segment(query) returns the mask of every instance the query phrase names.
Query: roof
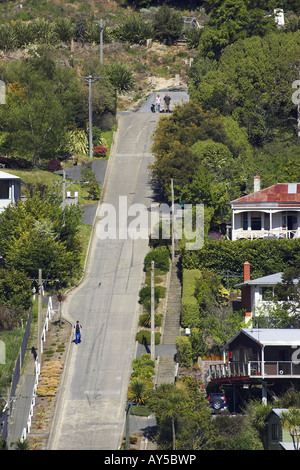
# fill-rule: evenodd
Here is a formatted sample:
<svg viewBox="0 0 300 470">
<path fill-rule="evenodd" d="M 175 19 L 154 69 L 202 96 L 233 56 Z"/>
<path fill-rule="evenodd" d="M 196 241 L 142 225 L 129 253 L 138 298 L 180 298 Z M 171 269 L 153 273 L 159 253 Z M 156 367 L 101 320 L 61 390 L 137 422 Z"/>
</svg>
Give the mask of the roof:
<svg viewBox="0 0 300 470">
<path fill-rule="evenodd" d="M 280 441 L 279 443 L 281 447 L 285 450 L 295 450 L 294 445 L 292 442 L 284 442 Z"/>
<path fill-rule="evenodd" d="M 289 204 L 287 203 L 296 204 L 300 204 L 300 183 L 277 183 L 277 184 L 255 192 L 237 199 L 231 201 L 231 204 L 241 204 L 266 203 Z"/>
<path fill-rule="evenodd" d="M 300 346 L 300 329 L 278 329 L 272 328 L 268 329 L 260 328 L 256 329 L 248 328 L 250 329 L 244 328 L 231 338 L 227 343 L 227 345 L 231 344 L 239 335 L 244 334 L 254 341 L 258 343 L 263 346 L 279 345 L 294 346 Z"/>
<path fill-rule="evenodd" d="M 272 408 L 272 409 L 268 414 L 266 418 L 266 420 L 271 416 L 269 415 L 274 414 L 280 418 L 282 417 L 282 412 L 286 412 L 290 410 L 287 408 Z"/>
<path fill-rule="evenodd" d="M 15 179 L 20 180 L 20 177 L 13 175 L 7 172 L 1 171 L 0 172 L 0 180 L 10 180 Z"/>
<path fill-rule="evenodd" d="M 278 272 L 280 273 L 277 273 L 250 280 L 244 282 L 236 285 L 233 287 L 240 287 L 248 285 L 275 285 L 282 282 L 282 272 Z"/>
</svg>

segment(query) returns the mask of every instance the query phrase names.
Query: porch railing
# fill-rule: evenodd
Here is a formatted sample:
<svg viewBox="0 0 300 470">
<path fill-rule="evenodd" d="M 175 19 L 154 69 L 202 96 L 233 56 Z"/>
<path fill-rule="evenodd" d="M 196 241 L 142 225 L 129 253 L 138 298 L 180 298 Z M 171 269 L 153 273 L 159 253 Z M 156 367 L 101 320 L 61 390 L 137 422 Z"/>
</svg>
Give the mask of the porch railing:
<svg viewBox="0 0 300 470">
<path fill-rule="evenodd" d="M 274 229 L 273 229 L 271 230 L 235 230 L 235 238 L 238 239 L 247 239 L 270 238 L 286 238 L 290 239 L 293 238 L 298 238 L 299 236 L 299 231 L 297 230 Z"/>
<path fill-rule="evenodd" d="M 290 361 L 250 361 L 248 362 L 232 362 L 224 364 L 217 363 L 219 364 L 210 365 L 210 378 L 215 379 L 231 377 L 238 377 L 249 376 L 253 377 L 266 376 L 280 377 L 285 376 L 300 376 L 300 365 Z"/>
</svg>

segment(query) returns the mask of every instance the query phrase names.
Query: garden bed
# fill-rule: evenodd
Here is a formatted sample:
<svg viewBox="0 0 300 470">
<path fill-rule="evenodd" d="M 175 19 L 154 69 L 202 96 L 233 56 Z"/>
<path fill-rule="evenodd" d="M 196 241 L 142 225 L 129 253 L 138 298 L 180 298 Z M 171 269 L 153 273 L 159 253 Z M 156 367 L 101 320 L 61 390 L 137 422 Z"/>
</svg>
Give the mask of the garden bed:
<svg viewBox="0 0 300 470">
<path fill-rule="evenodd" d="M 60 382 L 66 358 L 72 327 L 68 322 L 62 321 L 60 327 L 57 321 L 50 323 L 44 348 L 36 400 L 30 433 L 27 436 L 31 450 L 46 450 L 54 416 Z"/>
</svg>

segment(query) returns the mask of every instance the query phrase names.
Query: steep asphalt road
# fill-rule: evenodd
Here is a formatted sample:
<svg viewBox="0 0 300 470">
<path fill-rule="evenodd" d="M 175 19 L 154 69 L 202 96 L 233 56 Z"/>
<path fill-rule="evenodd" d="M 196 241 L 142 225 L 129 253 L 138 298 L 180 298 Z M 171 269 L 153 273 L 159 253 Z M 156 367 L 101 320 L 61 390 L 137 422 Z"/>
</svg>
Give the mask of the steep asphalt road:
<svg viewBox="0 0 300 470">
<path fill-rule="evenodd" d="M 105 213 L 100 213 L 105 204 L 110 204 L 116 211 L 118 220 L 119 196 L 127 197 L 127 208 L 138 203 L 149 209 L 152 202 L 152 191 L 149 181 L 149 165 L 153 160 L 150 150 L 154 131 L 160 115 L 151 113 L 149 105 L 153 100 L 153 95 L 137 113 L 121 113 L 118 117 L 118 128 L 114 148 L 110 157 L 102 203 L 97 209 L 95 230 L 91 243 L 90 254 L 85 277 L 80 286 L 69 295 L 64 307 L 64 316 L 74 323 L 79 320 L 83 327 L 82 341 L 79 345 L 72 344 L 54 420 L 53 432 L 50 437 L 49 449 L 66 450 L 117 450 L 121 443 L 124 430 L 125 408 L 132 361 L 135 355 L 135 336 L 138 318 L 138 294 L 143 276 L 143 261 L 148 249 L 148 237 L 135 240 L 126 236 L 113 239 L 100 239 L 99 235 L 107 219 Z M 172 92 L 172 103 L 187 101 L 187 94 Z M 133 222 L 134 218 L 129 217 L 127 223 Z"/>
<path fill-rule="evenodd" d="M 83 327 L 82 341 L 79 345 L 71 344 L 70 358 L 56 415 L 56 426 L 52 435 L 50 448 L 61 450 L 118 449 L 123 435 L 127 390 L 132 361 L 134 357 L 135 335 L 137 324 L 137 301 L 143 273 L 143 261 L 148 249 L 148 239 L 133 240 L 129 238 L 100 240 L 98 236 L 102 218 L 98 217 L 95 234 L 92 240 L 90 257 L 84 282 L 68 297 L 64 313 L 73 323 L 78 319 Z M 128 207 L 135 203 L 141 203 L 149 207 L 152 201 L 148 167 L 153 158 L 150 153 L 151 139 L 160 115 L 144 113 L 120 114 L 115 146 L 108 169 L 108 181 L 102 203 L 111 204 L 118 212 L 119 196 L 128 196 Z"/>
</svg>

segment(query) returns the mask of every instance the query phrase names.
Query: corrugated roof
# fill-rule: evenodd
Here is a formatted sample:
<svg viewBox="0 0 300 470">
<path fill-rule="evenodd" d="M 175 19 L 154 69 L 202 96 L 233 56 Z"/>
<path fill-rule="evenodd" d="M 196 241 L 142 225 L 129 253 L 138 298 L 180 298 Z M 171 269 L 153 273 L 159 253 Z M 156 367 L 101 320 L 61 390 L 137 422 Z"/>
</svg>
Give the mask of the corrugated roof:
<svg viewBox="0 0 300 470">
<path fill-rule="evenodd" d="M 255 192 L 232 201 L 231 200 L 231 204 L 258 203 L 296 203 L 300 203 L 300 183 L 277 183 L 277 184 Z"/>
<path fill-rule="evenodd" d="M 249 329 L 245 328 L 241 330 L 228 341 L 227 345 L 228 345 L 241 334 L 243 333 L 250 337 L 253 340 L 260 344 L 266 346 L 275 345 L 300 346 L 300 329 L 277 329 L 273 328 L 267 329 L 261 328 L 253 329 Z"/>
<path fill-rule="evenodd" d="M 236 285 L 233 287 L 239 287 L 249 285 L 275 285 L 282 282 L 282 272 L 278 272 L 280 273 L 277 273 L 250 280 L 244 282 Z"/>
</svg>

